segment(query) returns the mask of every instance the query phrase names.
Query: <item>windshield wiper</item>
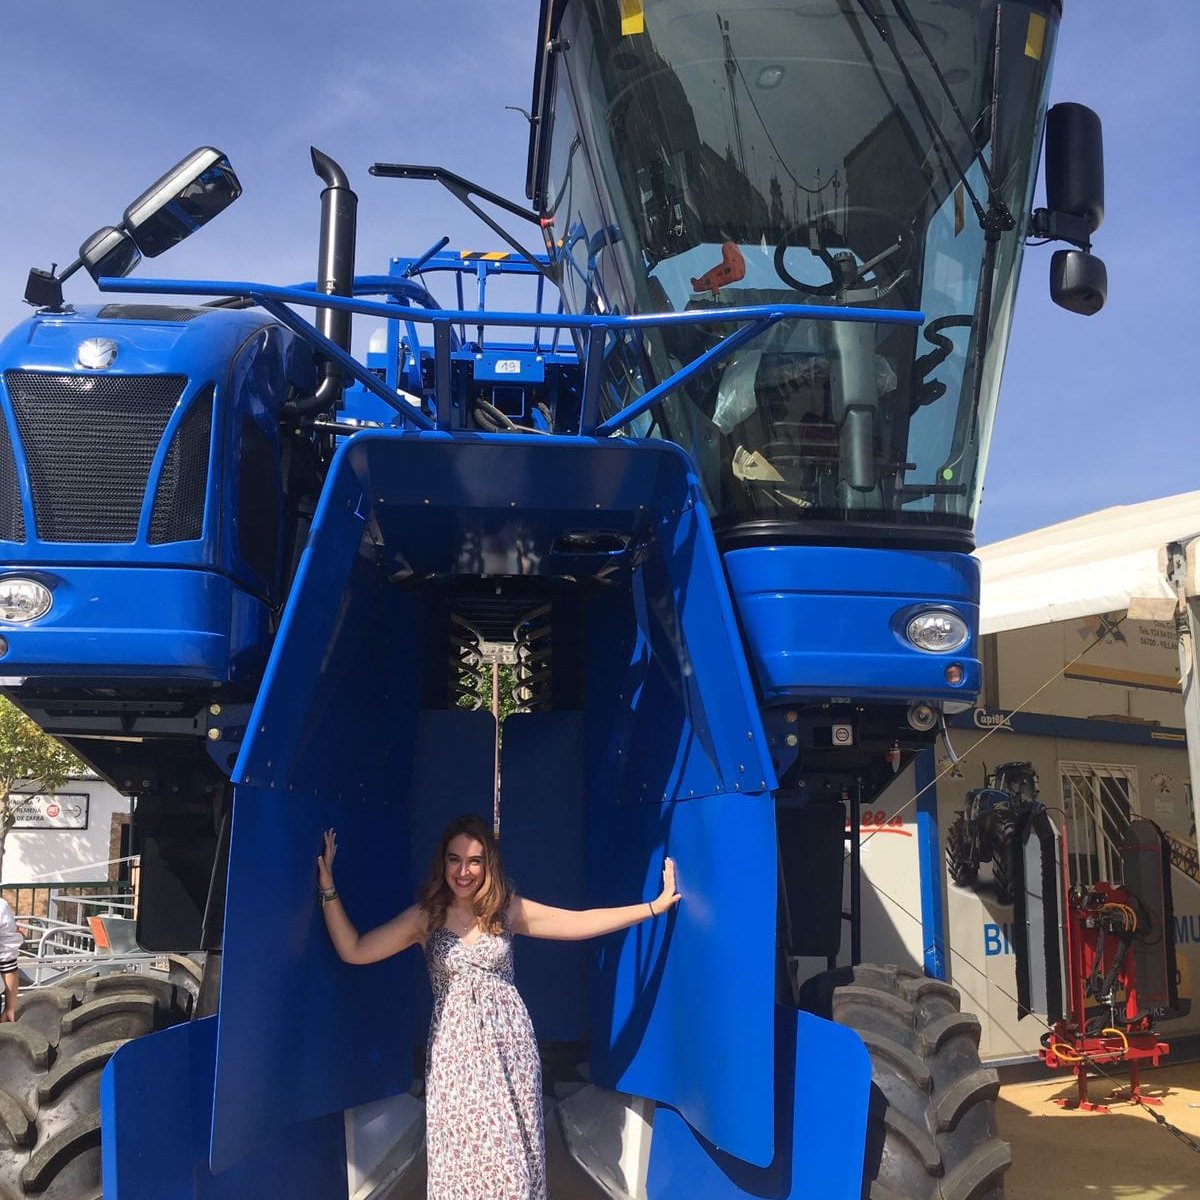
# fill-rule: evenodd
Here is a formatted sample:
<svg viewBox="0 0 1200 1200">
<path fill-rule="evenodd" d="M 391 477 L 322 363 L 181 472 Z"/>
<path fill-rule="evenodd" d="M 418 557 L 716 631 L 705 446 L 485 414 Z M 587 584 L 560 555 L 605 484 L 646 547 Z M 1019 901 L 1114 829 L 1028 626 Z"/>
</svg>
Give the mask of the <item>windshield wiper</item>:
<svg viewBox="0 0 1200 1200">
<path fill-rule="evenodd" d="M 929 131 L 952 166 L 968 197 L 988 242 L 1015 228 L 1015 219 L 997 189 L 992 172 L 964 116 L 941 69 L 924 38 L 906 0 L 891 0 L 897 15 L 925 57 L 972 150 L 973 160 L 979 167 L 988 190 L 988 208 L 984 208 L 968 180 L 967 173 L 931 110 L 896 43 L 891 26 L 891 19 L 881 11 L 875 11 L 873 0 L 857 0 L 858 6 L 886 44 Z M 997 100 L 994 83 L 990 118 L 994 126 Z"/>
</svg>

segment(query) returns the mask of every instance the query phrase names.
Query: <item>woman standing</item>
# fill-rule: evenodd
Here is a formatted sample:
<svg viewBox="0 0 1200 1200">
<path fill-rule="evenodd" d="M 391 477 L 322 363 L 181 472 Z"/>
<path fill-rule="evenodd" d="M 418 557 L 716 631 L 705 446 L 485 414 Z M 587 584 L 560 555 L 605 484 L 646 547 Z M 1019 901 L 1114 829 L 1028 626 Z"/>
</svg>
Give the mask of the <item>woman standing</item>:
<svg viewBox="0 0 1200 1200">
<path fill-rule="evenodd" d="M 324 852 L 317 858 L 319 895 L 329 935 L 340 958 L 349 963 L 374 963 L 419 943 L 424 951 L 434 996 L 426 1059 L 426 1115 L 429 1200 L 546 1200 L 540 1059 L 531 1021 L 513 982 L 512 935 L 582 941 L 662 915 L 678 901 L 673 860 L 665 859 L 662 892 L 655 900 L 622 907 L 576 911 L 550 907 L 517 895 L 504 873 L 490 825 L 472 813 L 452 820 L 443 832 L 417 902 L 386 923 L 360 936 L 349 920 L 335 890 L 332 869 L 337 840 L 332 829 L 324 833 Z"/>
</svg>

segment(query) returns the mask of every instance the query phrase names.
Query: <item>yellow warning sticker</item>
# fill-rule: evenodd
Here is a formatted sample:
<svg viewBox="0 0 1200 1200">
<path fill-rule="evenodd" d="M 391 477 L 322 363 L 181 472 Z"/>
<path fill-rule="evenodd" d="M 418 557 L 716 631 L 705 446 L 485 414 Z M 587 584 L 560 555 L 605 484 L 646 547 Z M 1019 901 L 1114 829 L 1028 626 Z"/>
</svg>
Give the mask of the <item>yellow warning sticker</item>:
<svg viewBox="0 0 1200 1200">
<path fill-rule="evenodd" d="M 620 0 L 621 22 L 621 36 L 627 36 L 645 33 L 644 10 L 644 0 Z"/>
<path fill-rule="evenodd" d="M 1030 13 L 1028 23 L 1024 55 L 1039 62 L 1043 55 L 1046 27 L 1046 19 L 1043 15 L 1036 13 Z"/>
</svg>

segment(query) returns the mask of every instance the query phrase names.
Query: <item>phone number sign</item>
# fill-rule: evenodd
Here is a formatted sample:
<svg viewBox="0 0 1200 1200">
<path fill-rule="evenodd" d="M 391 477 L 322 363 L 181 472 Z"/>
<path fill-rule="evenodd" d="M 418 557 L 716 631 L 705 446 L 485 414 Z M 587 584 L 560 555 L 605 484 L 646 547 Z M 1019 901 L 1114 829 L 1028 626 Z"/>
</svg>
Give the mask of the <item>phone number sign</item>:
<svg viewBox="0 0 1200 1200">
<path fill-rule="evenodd" d="M 17 804 L 13 829 L 44 829 L 85 830 L 88 826 L 89 795 L 85 794 L 22 794 L 14 793 L 11 799 Z"/>
</svg>

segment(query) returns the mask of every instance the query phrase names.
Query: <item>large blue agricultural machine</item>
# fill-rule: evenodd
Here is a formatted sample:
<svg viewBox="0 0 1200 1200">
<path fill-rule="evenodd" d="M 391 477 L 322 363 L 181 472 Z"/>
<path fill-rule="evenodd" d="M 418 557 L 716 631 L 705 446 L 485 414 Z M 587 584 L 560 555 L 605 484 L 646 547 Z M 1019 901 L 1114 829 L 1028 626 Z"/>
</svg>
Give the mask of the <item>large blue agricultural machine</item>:
<svg viewBox="0 0 1200 1200">
<path fill-rule="evenodd" d="M 544 0 L 537 37 L 526 205 L 443 168 L 377 163 L 374 177 L 437 183 L 484 219 L 505 248 L 482 256 L 434 247 L 373 277 L 354 274 L 356 197 L 340 165 L 313 151 L 323 185 L 318 279 L 298 286 L 124 278 L 219 213 L 242 189 L 221 152 L 201 148 L 147 190 L 63 272 L 31 272 L 32 317 L 0 342 L 0 681 L 7 696 L 131 797 L 141 862 L 138 939 L 149 950 L 207 952 L 198 997 L 137 976 L 65 986 L 0 1031 L 0 1193 L 68 1200 L 108 1199 L 422 1195 L 420 1053 L 430 998 L 415 954 L 365 968 L 336 961 L 312 896 L 320 830 L 340 831 L 339 885 L 360 928 L 407 905 L 440 826 L 462 810 L 495 811 L 507 866 L 524 894 L 572 908 L 649 896 L 664 852 L 677 858 L 684 901 L 670 918 L 589 945 L 522 943 L 517 974 L 544 1049 L 554 1196 L 999 1199 L 1010 1153 L 994 1126 L 995 1075 L 978 1061 L 978 1025 L 940 979 L 859 963 L 858 813 L 980 688 L 974 522 L 1026 237 L 1059 238 L 1050 287 L 1065 308 L 1095 312 L 1106 288 L 1089 240 L 1102 215 L 1098 121 L 1077 104 L 1045 109 L 1059 0 Z M 515 710 L 497 730 L 484 663 L 513 659 Z M 941 905 L 936 814 L 920 806 L 926 901 Z M 98 308 L 65 304 L 63 281 L 82 266 L 116 297 Z M 378 327 L 364 363 L 352 358 L 351 315 Z M 527 290 L 522 312 L 487 306 L 498 281 Z M 1045 131 L 1048 208 L 1031 211 Z"/>
</svg>

